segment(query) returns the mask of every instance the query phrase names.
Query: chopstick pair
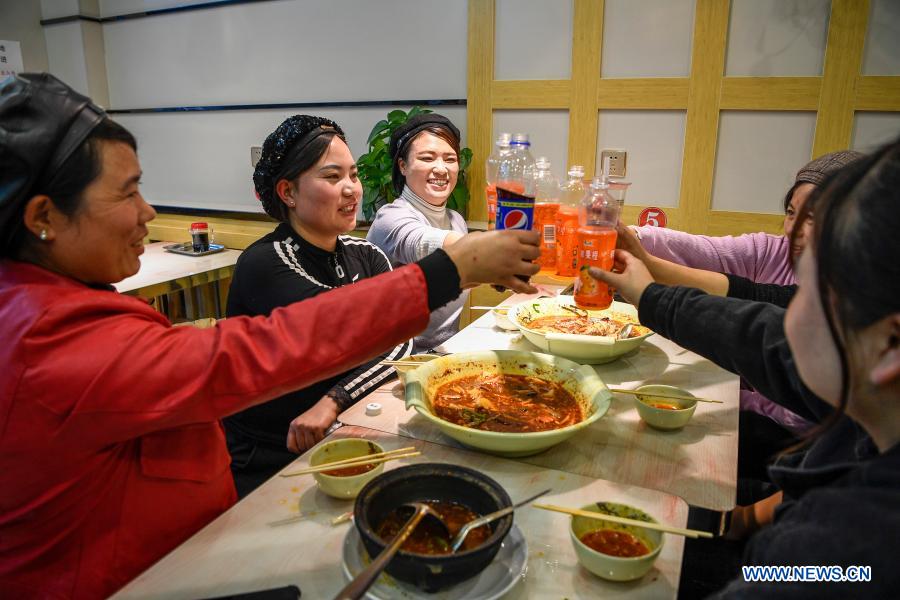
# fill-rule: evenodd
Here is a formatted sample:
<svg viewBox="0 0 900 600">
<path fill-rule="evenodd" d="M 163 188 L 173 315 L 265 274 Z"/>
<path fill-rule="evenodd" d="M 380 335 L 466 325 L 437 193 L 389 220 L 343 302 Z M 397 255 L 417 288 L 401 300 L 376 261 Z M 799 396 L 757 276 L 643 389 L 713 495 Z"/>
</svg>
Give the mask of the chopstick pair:
<svg viewBox="0 0 900 600">
<path fill-rule="evenodd" d="M 651 392 L 642 392 L 621 388 L 609 388 L 610 392 L 629 394 L 637 396 L 649 396 L 667 399 L 684 400 L 695 400 L 699 402 L 718 403 L 724 403 L 724 401 L 676 394 Z"/>
<path fill-rule="evenodd" d="M 506 314 L 514 306 L 505 306 L 499 305 L 497 306 L 470 306 L 469 308 L 472 310 L 482 310 L 489 311 L 496 310 L 502 314 Z"/>
<path fill-rule="evenodd" d="M 415 450 L 415 447 L 408 447 L 391 451 L 369 454 L 369 455 L 336 461 L 290 473 L 283 473 L 278 475 L 281 477 L 290 477 L 316 473 L 331 470 L 373 464 L 377 464 L 397 459 L 418 456 L 422 453 Z"/>
<path fill-rule="evenodd" d="M 379 363 L 383 365 L 394 366 L 414 366 L 416 367 L 421 366 L 429 361 L 422 361 L 400 360 L 385 360 Z M 436 354 L 434 358 L 439 358 Z"/>
<path fill-rule="evenodd" d="M 655 530 L 691 538 L 713 538 L 714 536 L 708 532 L 690 529 L 679 528 L 657 523 L 653 523 L 578 509 L 573 509 L 554 505 L 538 504 L 536 503 L 531 505 L 536 508 L 599 520 L 640 527 L 646 529 Z"/>
</svg>

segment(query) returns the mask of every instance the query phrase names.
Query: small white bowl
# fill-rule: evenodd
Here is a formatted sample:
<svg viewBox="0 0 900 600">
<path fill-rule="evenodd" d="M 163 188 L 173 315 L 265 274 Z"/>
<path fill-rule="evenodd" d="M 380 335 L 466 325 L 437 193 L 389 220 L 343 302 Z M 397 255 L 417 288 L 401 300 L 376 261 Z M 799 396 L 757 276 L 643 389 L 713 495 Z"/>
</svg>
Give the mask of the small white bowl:
<svg viewBox="0 0 900 600">
<path fill-rule="evenodd" d="M 572 516 L 570 527 L 570 536 L 579 561 L 590 572 L 604 579 L 615 581 L 629 581 L 640 578 L 651 569 L 661 550 L 663 543 L 663 536 L 661 532 L 638 527 L 596 520 L 584 517 Z M 603 553 L 593 549 L 582 542 L 580 538 L 588 532 L 607 529 L 629 533 L 640 539 L 651 551 L 647 554 L 635 557 L 619 557 Z M 608 502 L 602 502 L 581 507 L 581 510 L 603 513 L 628 518 L 656 523 L 657 521 L 642 510 L 623 504 Z"/>
<path fill-rule="evenodd" d="M 683 389 L 666 385 L 645 385 L 636 389 L 637 392 L 645 392 L 646 395 L 635 396 L 635 404 L 639 415 L 649 426 L 663 430 L 676 430 L 685 426 L 691 418 L 697 405 L 697 400 L 683 400 L 664 398 L 654 399 L 653 393 L 672 394 L 694 397 L 691 393 Z M 655 401 L 675 405 L 678 409 L 665 409 L 654 407 L 649 403 Z"/>
<path fill-rule="evenodd" d="M 381 446 L 369 440 L 357 438 L 345 438 L 318 445 L 313 451 L 309 458 L 309 466 L 313 467 L 342 460 L 384 452 Z M 321 472 L 312 474 L 320 489 L 326 494 L 339 499 L 351 499 L 356 497 L 361 489 L 372 479 L 383 472 L 385 464 L 379 463 L 372 470 L 356 475 L 344 476 L 328 475 Z"/>
</svg>

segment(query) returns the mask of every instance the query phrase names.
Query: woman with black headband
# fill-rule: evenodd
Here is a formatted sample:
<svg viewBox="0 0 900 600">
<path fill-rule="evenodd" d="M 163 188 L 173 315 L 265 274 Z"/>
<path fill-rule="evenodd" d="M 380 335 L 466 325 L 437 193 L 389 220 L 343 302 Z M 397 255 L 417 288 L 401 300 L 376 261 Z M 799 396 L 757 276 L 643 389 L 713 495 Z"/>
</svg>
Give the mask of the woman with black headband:
<svg viewBox="0 0 900 600">
<path fill-rule="evenodd" d="M 340 127 L 330 119 L 298 114 L 285 120 L 265 141 L 253 178 L 258 197 L 267 213 L 281 223 L 275 230 L 248 247 L 238 260 L 230 289 L 227 315 L 268 315 L 276 308 L 392 270 L 385 253 L 366 240 L 345 235 L 354 228 L 362 190 L 355 162 Z M 340 413 L 394 374 L 394 368 L 379 363 L 384 359 L 397 359 L 410 353 L 413 343 L 406 341 L 367 363 L 261 405 L 253 406 L 224 420 L 237 492 L 242 497 L 323 438 Z M 345 327 L 369 328 L 370 324 L 347 313 Z"/>
<path fill-rule="evenodd" d="M 467 233 L 467 227 L 463 217 L 445 205 L 457 182 L 459 167 L 460 133 L 450 120 L 436 113 L 426 113 L 411 117 L 406 123 L 394 130 L 391 136 L 389 150 L 393 162 L 392 179 L 394 190 L 399 196 L 395 201 L 380 208 L 366 238 L 381 248 L 396 265 L 407 264 L 421 259 L 437 249 L 449 247 Z M 458 321 L 466 298 L 465 294 L 433 313 L 426 331 L 414 340 L 417 351 L 423 351 L 436 347 L 458 331 Z"/>
<path fill-rule="evenodd" d="M 4 598 L 105 598 L 232 505 L 236 499 L 220 418 L 346 371 L 399 344 L 424 329 L 430 311 L 458 296 L 461 287 L 491 281 L 528 292 L 534 289 L 514 276 L 534 274 L 532 260 L 538 256 L 537 237 L 526 232 L 471 236 L 414 264 L 271 311 L 268 317 L 234 317 L 208 329 L 176 328 L 141 299 L 116 293 L 111 284 L 138 272 L 147 225 L 155 214 L 137 188 L 141 173 L 132 136 L 87 99 L 51 76 L 23 74 L 0 83 L 0 341 L 0 586 Z"/>
</svg>

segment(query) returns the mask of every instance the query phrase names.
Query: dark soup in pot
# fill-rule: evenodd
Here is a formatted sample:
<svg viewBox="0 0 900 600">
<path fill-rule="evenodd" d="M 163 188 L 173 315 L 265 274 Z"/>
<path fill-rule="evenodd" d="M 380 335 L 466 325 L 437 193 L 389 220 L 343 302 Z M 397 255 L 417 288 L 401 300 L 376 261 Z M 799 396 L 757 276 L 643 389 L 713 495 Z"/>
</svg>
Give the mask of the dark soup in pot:
<svg viewBox="0 0 900 600">
<path fill-rule="evenodd" d="M 607 529 L 602 529 L 586 533 L 578 539 L 584 544 L 596 551 L 616 557 L 636 557 L 648 554 L 650 550 L 644 542 L 634 535 L 627 532 Z"/>
<path fill-rule="evenodd" d="M 403 551 L 429 555 L 439 555 L 450 554 L 450 544 L 453 537 L 457 534 L 464 524 L 481 516 L 464 506 L 456 503 L 436 501 L 424 501 L 439 514 L 449 530 L 449 536 L 430 518 L 423 518 L 401 547 Z M 389 514 L 375 529 L 377 535 L 388 544 L 397 535 L 410 516 L 408 511 L 398 508 Z M 469 532 L 458 552 L 471 550 L 483 544 L 492 533 L 490 526 L 484 525 Z"/>
<path fill-rule="evenodd" d="M 532 376 L 496 374 L 469 376 L 454 380 L 439 387 L 431 403 L 435 415 L 449 422 L 475 429 L 502 432 L 535 432 L 562 428 L 581 422 L 584 418 L 582 408 L 573 395 L 557 383 Z"/>
</svg>

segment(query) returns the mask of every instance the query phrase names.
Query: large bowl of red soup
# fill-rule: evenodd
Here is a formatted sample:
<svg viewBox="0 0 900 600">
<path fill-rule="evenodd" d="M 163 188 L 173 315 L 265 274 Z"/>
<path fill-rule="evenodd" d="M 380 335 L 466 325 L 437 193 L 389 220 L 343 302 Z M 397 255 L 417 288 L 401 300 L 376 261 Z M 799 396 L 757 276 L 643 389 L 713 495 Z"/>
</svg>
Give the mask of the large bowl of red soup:
<svg viewBox="0 0 900 600">
<path fill-rule="evenodd" d="M 405 389 L 406 407 L 414 409 L 452 438 L 467 446 L 494 454 L 513 457 L 535 454 L 566 440 L 602 417 L 608 409 L 611 397 L 609 390 L 593 369 L 560 357 L 530 352 L 497 350 L 451 354 L 428 362 L 408 374 Z"/>
<path fill-rule="evenodd" d="M 577 516 L 572 516 L 571 521 L 570 534 L 579 562 L 588 570 L 599 577 L 614 581 L 630 581 L 642 577 L 651 569 L 661 550 L 663 542 L 662 532 Z M 640 509 L 624 504 L 609 502 L 599 502 L 582 507 L 581 510 L 622 517 L 640 521 L 656 523 L 657 521 Z"/>
<path fill-rule="evenodd" d="M 456 553 L 450 553 L 450 540 L 466 522 L 511 505 L 510 497 L 497 482 L 482 473 L 462 466 L 440 463 L 421 463 L 391 470 L 370 481 L 358 494 L 354 507 L 354 522 L 369 557 L 376 557 L 401 529 L 409 515 L 400 505 L 409 502 L 426 502 L 440 514 L 450 532 L 434 526 L 429 517 L 422 520 L 386 568 L 388 574 L 428 592 L 436 592 L 476 576 L 492 562 L 512 526 L 512 514 L 469 532 L 462 546 Z"/>
</svg>

